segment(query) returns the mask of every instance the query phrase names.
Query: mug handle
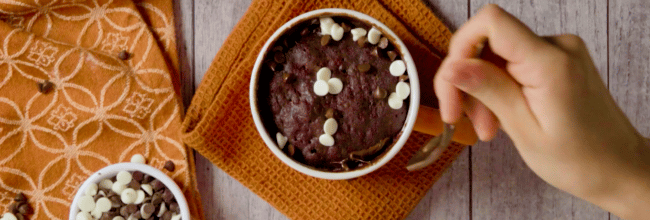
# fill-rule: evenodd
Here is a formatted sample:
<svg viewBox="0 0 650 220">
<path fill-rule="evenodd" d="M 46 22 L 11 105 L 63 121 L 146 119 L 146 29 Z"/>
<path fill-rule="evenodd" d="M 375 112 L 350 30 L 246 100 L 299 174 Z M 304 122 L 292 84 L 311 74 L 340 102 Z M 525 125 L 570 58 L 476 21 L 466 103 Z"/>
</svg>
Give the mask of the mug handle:
<svg viewBox="0 0 650 220">
<path fill-rule="evenodd" d="M 436 136 L 441 134 L 443 130 L 443 122 L 442 122 L 439 110 L 424 105 L 420 105 L 418 113 L 415 124 L 413 129 L 416 131 L 427 134 Z M 462 144 L 467 145 L 473 145 L 479 140 L 470 121 L 467 117 L 464 117 L 455 124 L 455 132 L 452 138 L 452 141 Z"/>
</svg>

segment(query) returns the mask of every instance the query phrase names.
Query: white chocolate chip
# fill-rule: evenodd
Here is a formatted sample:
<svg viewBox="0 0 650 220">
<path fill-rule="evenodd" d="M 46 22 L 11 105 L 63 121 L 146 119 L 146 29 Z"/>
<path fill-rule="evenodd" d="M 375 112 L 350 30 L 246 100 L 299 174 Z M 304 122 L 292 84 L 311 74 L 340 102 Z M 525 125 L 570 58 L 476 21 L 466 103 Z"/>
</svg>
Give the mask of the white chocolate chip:
<svg viewBox="0 0 650 220">
<path fill-rule="evenodd" d="M 321 134 L 323 135 L 319 136 L 319 141 L 322 145 L 327 146 L 333 146 L 335 142 L 333 137 L 331 135 L 327 134 Z"/>
<path fill-rule="evenodd" d="M 113 220 L 126 220 L 121 216 L 117 216 L 112 219 Z"/>
<path fill-rule="evenodd" d="M 331 28 L 334 23 L 334 20 L 330 17 L 321 17 L 320 19 L 319 17 L 321 32 L 322 35 L 330 35 L 331 33 Z"/>
<path fill-rule="evenodd" d="M 403 105 L 403 99 L 399 98 L 397 94 L 393 92 L 393 93 L 390 94 L 388 98 L 388 102 L 389 106 L 393 109 L 400 109 Z"/>
<path fill-rule="evenodd" d="M 99 186 L 100 188 L 105 189 L 111 189 L 113 185 L 113 182 L 109 179 L 104 179 L 100 181 Z"/>
<path fill-rule="evenodd" d="M 104 197 L 107 195 L 103 192 L 105 191 L 98 191 L 97 195 L 99 195 Z"/>
<path fill-rule="evenodd" d="M 0 220 L 17 220 L 17 218 L 14 214 L 10 213 L 6 213 L 2 215 L 2 219 L 1 217 Z M 77 219 L 79 219 L 78 217 Z M 91 217 L 90 219 L 92 219 Z"/>
<path fill-rule="evenodd" d="M 283 149 L 287 142 L 287 137 L 283 136 L 280 132 L 277 132 L 276 135 L 276 140 L 279 148 L 282 149 Z"/>
<path fill-rule="evenodd" d="M 400 60 L 396 60 L 392 62 L 389 68 L 391 75 L 398 77 L 404 74 L 406 70 L 406 67 L 404 61 Z"/>
<path fill-rule="evenodd" d="M 332 118 L 330 118 L 325 121 L 323 129 L 325 134 L 331 135 L 335 134 L 338 128 L 338 124 L 336 120 Z"/>
<path fill-rule="evenodd" d="M 137 195 L 136 191 L 130 188 L 128 188 L 123 190 L 120 197 L 122 202 L 126 204 L 131 204 L 137 199 Z"/>
<path fill-rule="evenodd" d="M 180 220 L 181 219 L 181 215 L 180 214 L 176 214 L 172 216 L 171 219 L 172 220 Z"/>
<path fill-rule="evenodd" d="M 141 184 L 140 186 L 142 190 L 148 194 L 148 195 L 152 195 L 153 191 L 153 189 L 151 185 L 149 184 Z"/>
<path fill-rule="evenodd" d="M 135 216 L 135 214 L 131 214 L 127 219 L 128 220 L 138 220 Z"/>
<path fill-rule="evenodd" d="M 142 203 L 145 199 L 146 198 L 145 193 L 143 190 L 137 190 L 136 193 L 137 194 L 136 199 L 134 202 L 134 204 L 138 204 L 138 205 Z"/>
<path fill-rule="evenodd" d="M 334 23 L 331 28 L 331 29 L 330 33 L 333 40 L 337 41 L 341 40 L 343 36 L 345 31 L 344 30 L 339 24 Z"/>
<path fill-rule="evenodd" d="M 343 88 L 343 84 L 341 80 L 337 78 L 332 78 L 328 80 L 329 90 L 328 92 L 335 95 L 340 93 L 341 92 Z"/>
<path fill-rule="evenodd" d="M 97 219 L 101 218 L 102 212 L 97 211 L 97 209 L 94 210 L 90 212 L 90 213 L 92 217 L 91 219 Z"/>
<path fill-rule="evenodd" d="M 374 27 L 372 27 L 368 33 L 368 42 L 374 45 L 378 43 L 381 37 L 381 33 L 382 34 L 379 30 Z"/>
<path fill-rule="evenodd" d="M 109 211 L 112 207 L 112 203 L 108 198 L 104 197 L 97 199 L 96 205 L 94 210 L 95 210 L 101 213 L 104 212 Z"/>
<path fill-rule="evenodd" d="M 124 171 L 119 171 L 116 177 L 116 182 L 119 183 L 126 185 L 126 184 L 130 183 L 132 179 L 132 175 L 130 172 Z"/>
<path fill-rule="evenodd" d="M 329 86 L 327 82 L 328 81 L 321 80 L 317 80 L 314 85 L 314 93 L 319 96 L 324 96 L 328 94 L 329 90 Z"/>
<path fill-rule="evenodd" d="M 326 81 L 330 79 L 331 75 L 331 71 L 330 69 L 326 67 L 323 67 L 318 70 L 316 76 L 317 74 L 317 80 L 322 80 Z"/>
<path fill-rule="evenodd" d="M 90 196 L 86 196 L 88 195 L 84 196 L 83 196 L 79 199 L 78 204 L 79 209 L 84 212 L 88 212 L 92 211 L 95 207 L 95 203 L 93 198 Z"/>
<path fill-rule="evenodd" d="M 75 219 L 78 220 L 91 220 L 94 218 L 87 212 L 78 212 Z M 5 220 L 3 217 L 2 220 Z M 14 218 L 15 220 L 15 217 Z"/>
<path fill-rule="evenodd" d="M 124 184 L 118 183 L 114 183 L 111 188 L 112 191 L 118 194 L 121 194 L 124 189 L 126 189 L 126 185 Z"/>
<path fill-rule="evenodd" d="M 98 185 L 94 183 L 92 183 L 86 188 L 85 193 L 85 195 L 92 196 L 96 195 L 98 190 Z"/>
<path fill-rule="evenodd" d="M 134 163 L 138 163 L 145 164 L 146 161 L 143 155 L 139 154 L 135 154 L 131 157 L 131 161 L 130 162 Z"/>
<path fill-rule="evenodd" d="M 158 217 L 162 217 L 165 212 L 167 211 L 166 206 L 164 202 L 162 202 L 160 206 L 159 212 L 157 214 Z"/>
<path fill-rule="evenodd" d="M 395 92 L 400 99 L 405 100 L 410 94 L 410 86 L 408 83 L 404 82 L 398 82 L 396 86 Z"/>
<path fill-rule="evenodd" d="M 364 37 L 367 33 L 367 31 L 365 29 L 361 28 L 355 28 L 351 30 L 351 33 L 353 37 L 353 40 L 356 41 L 362 37 Z"/>
</svg>

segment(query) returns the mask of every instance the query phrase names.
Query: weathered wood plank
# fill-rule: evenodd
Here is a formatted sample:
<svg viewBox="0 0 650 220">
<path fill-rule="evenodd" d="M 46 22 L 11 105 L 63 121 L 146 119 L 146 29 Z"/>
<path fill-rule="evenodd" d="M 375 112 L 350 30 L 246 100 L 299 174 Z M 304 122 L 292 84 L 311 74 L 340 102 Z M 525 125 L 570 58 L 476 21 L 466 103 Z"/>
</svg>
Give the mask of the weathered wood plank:
<svg viewBox="0 0 650 220">
<path fill-rule="evenodd" d="M 495 140 L 489 143 L 481 143 L 473 148 L 471 157 L 472 165 L 472 219 L 608 219 L 608 213 L 589 203 L 581 200 L 550 186 L 536 176 L 523 162 L 507 135 L 501 133 Z M 552 1 L 540 0 L 521 1 L 499 0 L 470 0 L 470 7 L 472 14 L 476 13 L 480 7 L 488 3 L 496 3 L 523 21 L 535 32 L 542 35 L 553 35 L 565 33 L 579 34 L 586 42 L 589 48 L 603 79 L 607 78 L 607 25 L 607 0 Z"/>
<path fill-rule="evenodd" d="M 196 162 L 198 183 L 201 194 L 206 219 L 287 219 L 284 216 L 267 203 L 238 182 L 216 167 L 207 159 L 197 154 Z M 198 86 L 217 52 L 235 25 L 243 15 L 250 4 L 251 0 L 223 0 L 217 1 L 201 0 L 194 2 L 194 61 L 195 85 Z"/>
<path fill-rule="evenodd" d="M 470 219 L 470 197 L 469 164 L 469 148 L 464 151 L 440 179 L 434 185 L 411 213 L 407 219 L 419 220 L 430 219 Z M 468 17 L 468 10 L 467 0 L 429 0 L 424 3 L 427 3 L 433 11 L 452 31 L 456 29 L 466 21 Z"/>
<path fill-rule="evenodd" d="M 631 0 L 629 1 L 610 1 L 609 10 L 609 59 L 610 63 L 609 72 L 609 85 L 610 91 L 620 107 L 640 133 L 646 137 L 650 137 L 650 90 L 650 3 L 642 0 Z M 612 214 L 611 219 L 621 219 Z"/>
<path fill-rule="evenodd" d="M 179 58 L 179 62 L 181 81 L 181 91 L 184 107 L 187 108 L 194 94 L 194 68 L 193 64 L 194 46 L 193 41 L 194 37 L 193 8 L 193 1 L 189 0 L 173 1 L 174 6 L 175 24 L 177 43 L 177 49 Z"/>
</svg>

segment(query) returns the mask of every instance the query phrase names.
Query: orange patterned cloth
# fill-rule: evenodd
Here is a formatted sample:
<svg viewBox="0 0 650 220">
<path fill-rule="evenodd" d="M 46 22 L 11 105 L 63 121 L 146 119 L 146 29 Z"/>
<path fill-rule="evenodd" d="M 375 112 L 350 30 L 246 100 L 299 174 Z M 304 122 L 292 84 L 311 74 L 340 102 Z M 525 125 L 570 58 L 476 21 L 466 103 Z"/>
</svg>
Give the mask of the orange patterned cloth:
<svg viewBox="0 0 650 220">
<path fill-rule="evenodd" d="M 161 169 L 168 159 L 176 164 L 175 172 L 167 172 L 183 189 L 191 208 L 192 219 L 203 219 L 194 173 L 194 161 L 191 151 L 181 143 L 181 118 L 178 97 L 178 71 L 172 2 L 168 0 L 57 0 L 49 1 L 27 0 L 7 0 L 0 3 L 0 211 L 5 212 L 16 193 L 25 193 L 35 210 L 29 219 L 67 219 L 70 205 L 78 187 L 93 172 L 110 164 L 129 161 L 133 154 L 143 154 L 150 165 Z M 46 81 L 53 83 L 52 92 L 40 93 L 37 85 Z M 117 56 L 122 49 L 130 52 L 130 60 L 121 60 Z"/>
<path fill-rule="evenodd" d="M 249 107 L 248 88 L 251 72 L 256 58 L 263 45 L 276 29 L 292 18 L 305 12 L 321 8 L 342 8 L 353 9 L 369 15 L 383 22 L 395 32 L 405 43 L 415 59 L 423 86 L 422 90 L 432 95 L 431 80 L 440 62 L 439 54 L 445 54 L 451 33 L 420 0 L 356 0 L 352 1 L 328 0 L 315 1 L 307 0 L 254 0 L 245 15 L 236 26 L 216 56 L 205 76 L 189 108 L 183 123 L 183 141 L 189 146 L 197 150 L 212 162 L 290 218 L 295 219 L 397 219 L 406 217 L 432 185 L 466 146 L 458 144 L 451 145 L 438 162 L 422 171 L 409 173 L 405 168 L 407 161 L 431 136 L 415 132 L 411 136 L 402 151 L 386 165 L 373 173 L 353 180 L 333 181 L 314 178 L 301 174 L 285 165 L 269 151 L 255 129 Z"/>
</svg>

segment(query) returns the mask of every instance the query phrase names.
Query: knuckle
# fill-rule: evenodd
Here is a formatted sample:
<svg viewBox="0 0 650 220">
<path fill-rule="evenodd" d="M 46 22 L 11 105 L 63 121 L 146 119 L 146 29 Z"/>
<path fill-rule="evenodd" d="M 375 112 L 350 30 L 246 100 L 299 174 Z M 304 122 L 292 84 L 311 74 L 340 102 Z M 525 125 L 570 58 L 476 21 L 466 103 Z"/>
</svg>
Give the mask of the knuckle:
<svg viewBox="0 0 650 220">
<path fill-rule="evenodd" d="M 565 34 L 567 35 L 563 35 L 564 41 L 567 47 L 573 50 L 578 50 L 586 47 L 586 45 L 582 38 L 574 34 Z"/>
<path fill-rule="evenodd" d="M 484 6 L 480 13 L 486 17 L 489 21 L 497 21 L 502 18 L 504 14 L 504 10 L 502 8 L 495 4 L 489 4 L 485 6 Z"/>
</svg>

